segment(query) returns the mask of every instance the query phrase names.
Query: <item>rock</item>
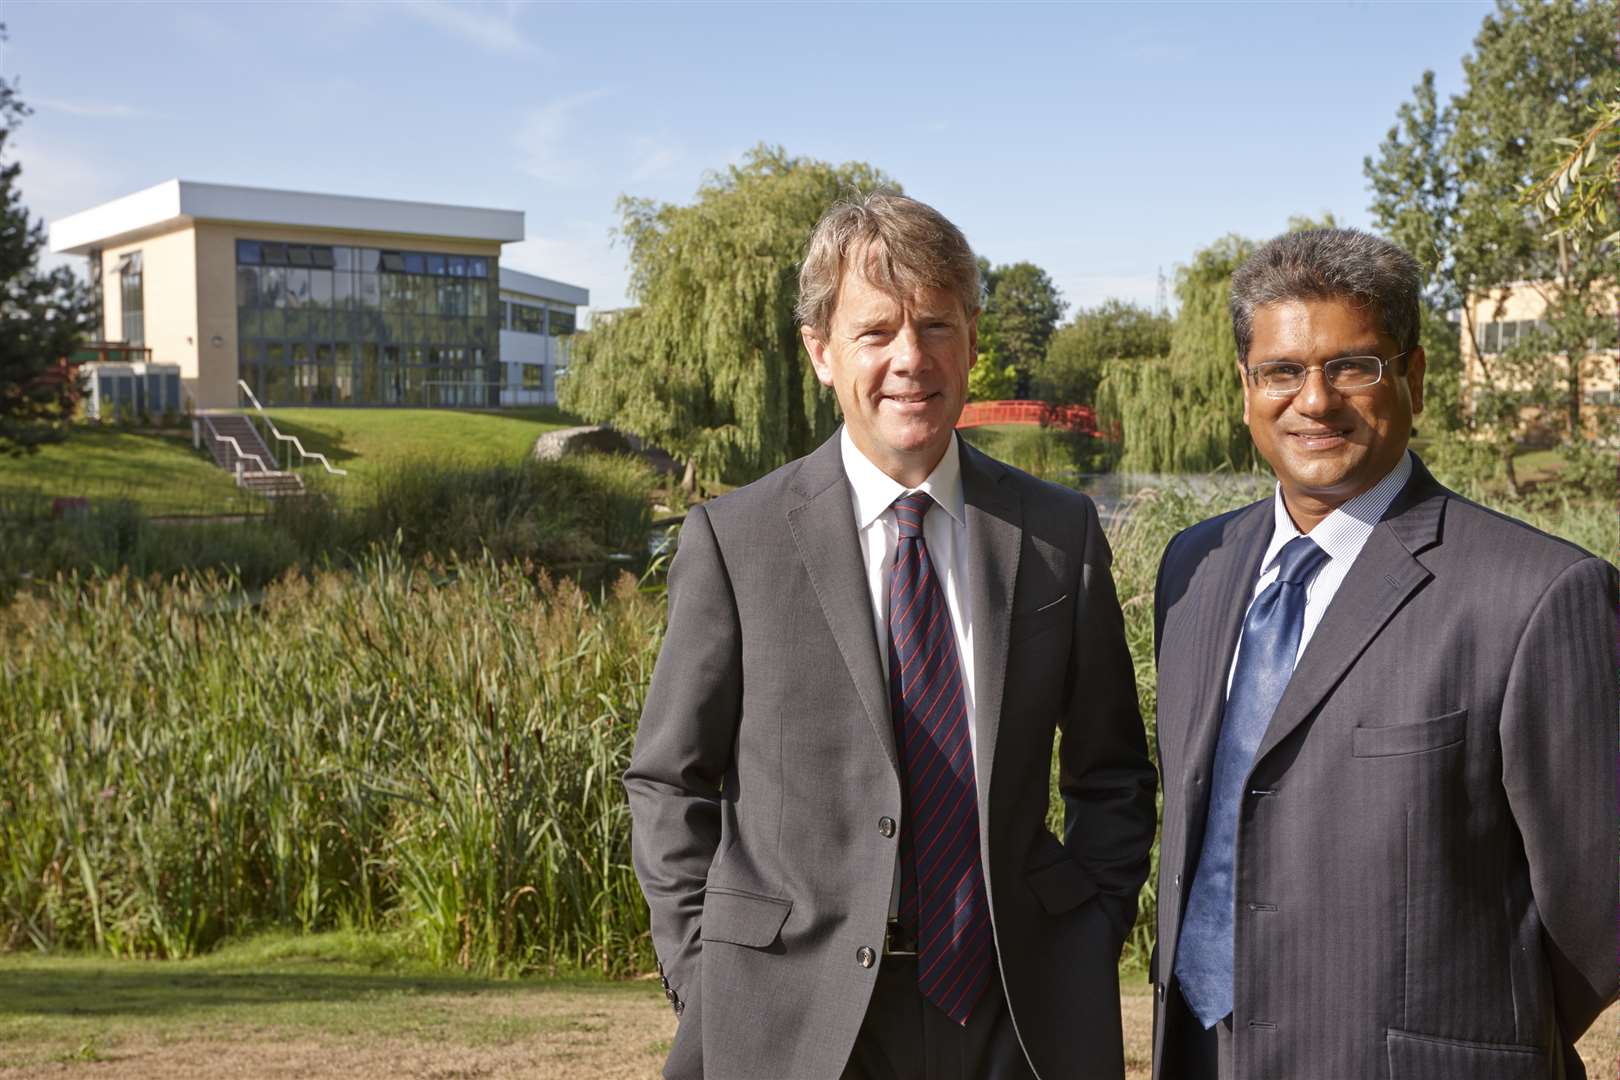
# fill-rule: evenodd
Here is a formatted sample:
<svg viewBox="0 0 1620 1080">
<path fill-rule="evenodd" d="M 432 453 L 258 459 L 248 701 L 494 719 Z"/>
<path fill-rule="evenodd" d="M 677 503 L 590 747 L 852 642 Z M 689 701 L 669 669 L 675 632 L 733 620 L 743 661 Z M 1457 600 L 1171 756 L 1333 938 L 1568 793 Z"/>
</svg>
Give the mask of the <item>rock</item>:
<svg viewBox="0 0 1620 1080">
<path fill-rule="evenodd" d="M 590 425 L 550 431 L 537 438 L 531 451 L 531 457 L 536 460 L 555 460 L 585 452 L 614 453 L 634 453 L 635 449 L 624 435 L 609 427 L 602 425 Z"/>
</svg>

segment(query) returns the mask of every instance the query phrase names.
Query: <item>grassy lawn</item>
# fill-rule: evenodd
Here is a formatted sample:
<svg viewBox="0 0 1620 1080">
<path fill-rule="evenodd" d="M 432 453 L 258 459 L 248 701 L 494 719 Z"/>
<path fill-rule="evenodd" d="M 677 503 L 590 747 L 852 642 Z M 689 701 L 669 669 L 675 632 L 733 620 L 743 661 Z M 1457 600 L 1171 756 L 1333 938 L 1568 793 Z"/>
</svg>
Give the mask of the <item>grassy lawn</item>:
<svg viewBox="0 0 1620 1080">
<path fill-rule="evenodd" d="M 158 433 L 137 433 L 86 425 L 75 428 L 68 442 L 49 446 L 26 459 L 0 457 L 0 497 L 28 492 L 52 496 L 86 496 L 94 500 L 131 498 L 149 515 L 210 515 L 263 511 L 263 500 L 239 493 L 233 478 L 192 447 L 189 427 Z M 330 478 L 334 491 L 354 493 L 391 462 L 417 457 L 515 460 L 523 456 L 540 433 L 578 423 L 551 407 L 482 412 L 451 410 L 337 409 L 290 409 L 271 412 L 281 431 L 300 438 L 308 450 L 325 453 L 336 466 L 350 471 L 347 478 Z M 303 471 L 311 480 L 322 471 L 318 465 Z"/>
<path fill-rule="evenodd" d="M 513 461 L 525 455 L 536 438 L 544 432 L 582 423 L 549 406 L 488 412 L 444 409 L 277 409 L 267 410 L 281 433 L 299 438 L 306 450 L 325 454 L 336 467 L 348 470 L 348 478 L 333 478 L 334 490 L 361 486 L 392 463 L 416 458 Z M 306 474 L 324 472 L 316 464 L 306 470 Z"/>
<path fill-rule="evenodd" d="M 611 983 L 588 979 L 489 980 L 448 974 L 401 961 L 385 939 L 338 933 L 260 939 L 194 961 L 117 961 L 88 957 L 0 956 L 0 1076 L 119 1077 L 513 1077 L 654 1079 L 676 1026 L 654 981 Z M 1140 973 L 1122 974 L 1128 1080 L 1146 1080 L 1149 1064 L 1153 1000 Z M 1579 1047 L 1593 1077 L 1608 1075 L 1620 1048 L 1615 1034 L 1619 1006 L 1600 1019 Z"/>
<path fill-rule="evenodd" d="M 260 501 L 240 494 L 233 477 L 192 447 L 190 427 L 157 433 L 135 433 L 87 425 L 75 429 L 68 442 L 44 446 L 38 453 L 22 458 L 0 457 L 0 496 L 31 492 L 51 497 L 86 496 L 95 501 L 117 498 L 131 498 L 151 515 L 214 514 L 261 510 Z"/>
</svg>

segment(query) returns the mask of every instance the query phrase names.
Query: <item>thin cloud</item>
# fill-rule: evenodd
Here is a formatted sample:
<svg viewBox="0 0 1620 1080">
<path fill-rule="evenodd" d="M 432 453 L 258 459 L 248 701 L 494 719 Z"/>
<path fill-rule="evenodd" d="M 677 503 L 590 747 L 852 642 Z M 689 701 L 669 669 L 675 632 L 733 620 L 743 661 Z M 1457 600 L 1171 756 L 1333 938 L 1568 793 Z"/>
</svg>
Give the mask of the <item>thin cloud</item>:
<svg viewBox="0 0 1620 1080">
<path fill-rule="evenodd" d="M 519 168 L 527 175 L 544 182 L 556 184 L 571 184 L 579 181 L 585 174 L 584 161 L 580 153 L 569 148 L 568 141 L 576 115 L 582 108 L 606 96 L 609 92 L 598 88 L 558 98 L 528 111 L 514 140 L 520 155 Z"/>
<path fill-rule="evenodd" d="M 488 4 L 456 3 L 449 0 L 408 0 L 401 8 L 413 17 L 432 26 L 451 32 L 486 51 L 511 55 L 521 55 L 536 52 L 535 46 L 517 28 L 514 5 L 502 5 L 498 11 Z"/>
<path fill-rule="evenodd" d="M 684 153 L 678 145 L 673 142 L 638 136 L 632 143 L 632 164 L 628 173 L 628 182 L 639 183 L 667 173 L 683 159 Z"/>
<path fill-rule="evenodd" d="M 45 110 L 75 116 L 91 118 L 128 118 L 149 115 L 146 111 L 127 104 L 84 101 L 71 101 L 47 98 L 33 98 L 30 104 Z"/>
</svg>

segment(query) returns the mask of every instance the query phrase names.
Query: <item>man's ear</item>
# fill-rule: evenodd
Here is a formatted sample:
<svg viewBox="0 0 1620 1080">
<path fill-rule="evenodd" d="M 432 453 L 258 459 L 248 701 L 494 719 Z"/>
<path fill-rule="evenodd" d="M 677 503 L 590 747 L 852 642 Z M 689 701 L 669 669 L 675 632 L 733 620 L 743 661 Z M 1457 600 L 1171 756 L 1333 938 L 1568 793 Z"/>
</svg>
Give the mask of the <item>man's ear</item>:
<svg viewBox="0 0 1620 1080">
<path fill-rule="evenodd" d="M 1406 371 L 1402 378 L 1406 381 L 1409 391 L 1411 403 L 1411 411 L 1415 416 L 1423 411 L 1423 383 L 1426 361 L 1426 354 L 1420 345 L 1410 351 L 1406 359 Z"/>
<path fill-rule="evenodd" d="M 1239 360 L 1237 366 L 1240 388 L 1243 404 L 1243 421 L 1246 425 L 1250 423 L 1249 410 L 1249 401 L 1247 393 L 1248 385 L 1247 371 L 1243 361 Z"/>
<path fill-rule="evenodd" d="M 818 380 L 825 386 L 834 387 L 834 375 L 826 341 L 819 336 L 813 327 L 802 324 L 800 328 L 801 337 L 810 359 Z"/>
</svg>

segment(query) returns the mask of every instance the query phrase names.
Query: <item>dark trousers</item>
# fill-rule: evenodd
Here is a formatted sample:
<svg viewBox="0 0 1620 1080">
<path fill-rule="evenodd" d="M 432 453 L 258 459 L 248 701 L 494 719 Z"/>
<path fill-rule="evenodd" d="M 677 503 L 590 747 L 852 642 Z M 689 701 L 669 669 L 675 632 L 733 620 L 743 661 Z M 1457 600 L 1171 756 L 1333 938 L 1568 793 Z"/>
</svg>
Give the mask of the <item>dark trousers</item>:
<svg viewBox="0 0 1620 1080">
<path fill-rule="evenodd" d="M 959 1025 L 921 995 L 917 985 L 917 961 L 915 956 L 884 956 L 873 994 L 850 1058 L 842 1076 L 843 1080 L 1035 1080 L 1017 1039 L 998 975 L 993 973 L 989 984 L 965 1025 Z"/>
<path fill-rule="evenodd" d="M 1164 1020 L 1167 1026 L 1163 1045 L 1164 1061 L 1159 1074 L 1166 1080 L 1233 1080 L 1232 1057 L 1232 1023 L 1230 1015 L 1207 1030 L 1191 1012 L 1180 995 L 1178 982 L 1172 978 L 1167 988 Z"/>
</svg>

